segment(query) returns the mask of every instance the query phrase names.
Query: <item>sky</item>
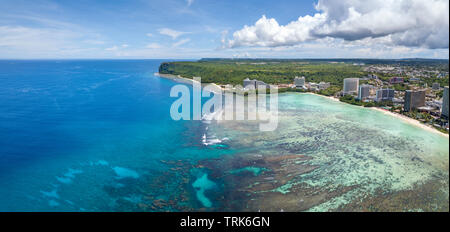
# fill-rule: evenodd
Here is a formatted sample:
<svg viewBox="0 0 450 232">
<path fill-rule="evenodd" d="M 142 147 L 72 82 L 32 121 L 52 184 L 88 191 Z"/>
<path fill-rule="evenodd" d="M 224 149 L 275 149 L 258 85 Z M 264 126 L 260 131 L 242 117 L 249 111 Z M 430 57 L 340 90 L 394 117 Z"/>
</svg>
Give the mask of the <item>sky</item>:
<svg viewBox="0 0 450 232">
<path fill-rule="evenodd" d="M 0 0 L 0 59 L 138 59 L 143 58 L 192 59 L 217 57 L 230 58 L 434 58 L 449 59 L 449 0 L 443 0 L 247 0 L 79 0 L 27 0 Z"/>
</svg>

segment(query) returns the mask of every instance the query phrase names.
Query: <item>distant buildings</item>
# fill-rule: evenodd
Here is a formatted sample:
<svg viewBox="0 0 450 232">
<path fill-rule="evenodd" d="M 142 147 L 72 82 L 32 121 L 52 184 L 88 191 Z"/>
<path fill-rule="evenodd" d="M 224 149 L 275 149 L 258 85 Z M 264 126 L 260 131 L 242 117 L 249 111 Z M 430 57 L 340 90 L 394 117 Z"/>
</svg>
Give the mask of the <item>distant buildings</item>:
<svg viewBox="0 0 450 232">
<path fill-rule="evenodd" d="M 301 76 L 303 77 L 295 77 L 294 80 L 294 84 L 296 87 L 297 88 L 303 88 L 305 85 L 305 77 Z"/>
<path fill-rule="evenodd" d="M 318 91 L 319 89 L 319 84 L 312 82 L 310 82 L 307 84 L 307 88 L 312 91 Z"/>
<path fill-rule="evenodd" d="M 404 82 L 404 79 L 401 77 L 394 77 L 390 79 L 389 78 L 389 83 L 392 84 L 399 84 Z"/>
<path fill-rule="evenodd" d="M 371 79 L 378 79 L 378 76 L 374 74 L 368 74 L 368 78 Z"/>
<path fill-rule="evenodd" d="M 378 89 L 376 93 L 376 96 L 375 101 L 379 102 L 382 101 L 392 101 L 394 98 L 395 93 L 394 89 Z"/>
<path fill-rule="evenodd" d="M 298 78 L 300 77 L 295 77 L 294 82 L 294 86 L 295 84 L 296 88 L 301 88 L 308 89 L 312 91 L 317 91 L 326 89 L 330 87 L 330 83 L 328 82 L 323 82 L 317 83 L 311 82 L 307 83 L 304 81 L 305 79 L 304 77 Z"/>
<path fill-rule="evenodd" d="M 445 87 L 444 88 L 443 97 L 442 108 L 441 117 L 449 118 L 449 87 L 447 86 Z"/>
<path fill-rule="evenodd" d="M 426 93 L 425 90 L 416 90 L 418 91 L 410 90 L 406 90 L 405 94 L 404 103 L 404 111 L 408 112 L 423 106 L 425 106 L 425 97 Z"/>
<path fill-rule="evenodd" d="M 257 89 L 259 85 L 260 86 L 264 86 L 264 88 L 268 88 L 270 86 L 262 81 L 260 81 L 255 79 L 253 80 L 249 80 L 251 79 L 247 78 L 243 80 L 243 87 L 247 89 Z"/>
<path fill-rule="evenodd" d="M 358 97 L 359 100 L 363 100 L 369 97 L 370 95 L 370 89 L 373 87 L 370 85 L 364 85 L 366 84 L 359 86 Z"/>
<path fill-rule="evenodd" d="M 344 79 L 343 93 L 344 95 L 349 94 L 357 94 L 358 92 L 359 83 L 359 79 L 357 78 L 348 78 Z"/>
<path fill-rule="evenodd" d="M 440 88 L 440 84 L 438 83 L 433 83 L 432 85 L 432 89 L 435 90 L 439 90 Z"/>
</svg>

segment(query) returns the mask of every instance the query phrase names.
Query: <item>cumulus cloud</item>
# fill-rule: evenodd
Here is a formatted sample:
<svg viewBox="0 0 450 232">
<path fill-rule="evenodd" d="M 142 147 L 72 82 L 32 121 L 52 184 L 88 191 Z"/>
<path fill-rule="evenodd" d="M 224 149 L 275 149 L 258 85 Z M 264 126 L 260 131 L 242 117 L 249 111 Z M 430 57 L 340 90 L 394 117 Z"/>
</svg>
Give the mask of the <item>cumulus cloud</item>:
<svg viewBox="0 0 450 232">
<path fill-rule="evenodd" d="M 172 37 L 172 39 L 176 39 L 180 36 L 184 34 L 187 34 L 187 32 L 183 32 L 174 30 L 172 29 L 166 28 L 162 28 L 157 31 L 160 33 L 160 34 Z"/>
<path fill-rule="evenodd" d="M 421 47 L 435 49 L 449 47 L 449 2 L 445 0 L 369 0 L 365 1 L 347 0 L 319 0 L 315 7 L 318 12 L 312 16 L 300 16 L 297 20 L 285 25 L 279 25 L 276 19 L 263 16 L 253 26 L 245 26 L 240 30 L 234 32 L 231 39 L 223 41 L 225 47 L 259 46 L 267 47 L 290 46 L 323 38 L 329 38 L 342 39 L 346 41 L 357 41 L 367 39 L 377 39 L 387 45 L 393 46 L 397 45 L 409 47 Z"/>
</svg>

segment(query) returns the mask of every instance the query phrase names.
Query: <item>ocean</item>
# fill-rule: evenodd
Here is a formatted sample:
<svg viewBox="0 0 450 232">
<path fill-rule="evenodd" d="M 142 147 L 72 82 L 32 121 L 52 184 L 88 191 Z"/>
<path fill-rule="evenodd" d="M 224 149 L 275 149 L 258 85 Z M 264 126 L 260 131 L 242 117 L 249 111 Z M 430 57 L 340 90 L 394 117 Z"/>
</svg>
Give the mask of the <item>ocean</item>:
<svg viewBox="0 0 450 232">
<path fill-rule="evenodd" d="M 173 121 L 170 117 L 169 107 L 175 99 L 169 97 L 170 88 L 178 83 L 154 75 L 163 60 L 111 61 L 0 61 L 0 211 L 151 211 L 151 208 L 140 207 L 136 204 L 147 202 L 177 200 L 171 197 L 182 191 L 197 193 L 191 183 L 181 183 L 182 177 L 174 176 L 178 173 L 167 163 L 179 160 L 194 162 L 198 159 L 216 157 L 230 152 L 230 150 L 209 148 L 202 144 L 202 137 L 205 124 L 199 121 Z M 200 208 L 204 205 L 196 199 L 190 199 L 179 206 L 168 205 L 154 210 L 181 210 L 185 207 Z M 201 181 L 205 174 L 201 171 L 193 171 L 188 176 L 197 175 Z"/>
<path fill-rule="evenodd" d="M 171 88 L 179 83 L 155 75 L 162 60 L 47 60 L 29 61 L 1 60 L 0 65 L 0 211 L 272 211 L 325 211 L 342 210 L 363 211 L 367 210 L 396 211 L 448 211 L 448 138 L 419 128 L 377 111 L 349 105 L 310 94 L 291 93 L 279 94 L 280 116 L 278 130 L 271 132 L 259 132 L 253 123 L 242 121 L 173 121 L 170 116 L 170 107 L 175 99 L 169 96 Z"/>
</svg>

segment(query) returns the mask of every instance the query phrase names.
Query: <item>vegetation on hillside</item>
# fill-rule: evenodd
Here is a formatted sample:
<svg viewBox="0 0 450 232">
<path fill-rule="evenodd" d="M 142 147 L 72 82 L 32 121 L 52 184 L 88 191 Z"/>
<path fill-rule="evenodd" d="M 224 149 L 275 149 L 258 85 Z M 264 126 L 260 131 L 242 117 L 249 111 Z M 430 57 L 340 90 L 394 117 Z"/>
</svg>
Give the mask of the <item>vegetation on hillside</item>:
<svg viewBox="0 0 450 232">
<path fill-rule="evenodd" d="M 285 61 L 284 62 L 276 61 L 253 62 L 236 60 L 220 60 L 216 61 L 179 62 L 162 63 L 159 69 L 159 73 L 179 75 L 188 78 L 192 78 L 196 76 L 201 77 L 203 83 L 208 83 L 213 82 L 219 84 L 225 84 L 242 85 L 242 81 L 246 78 L 261 80 L 269 84 L 274 84 L 293 83 L 294 76 L 305 76 L 307 82 L 329 82 L 333 85 L 342 85 L 343 78 L 356 77 L 366 75 L 359 66 L 346 63 L 311 62 Z"/>
</svg>

